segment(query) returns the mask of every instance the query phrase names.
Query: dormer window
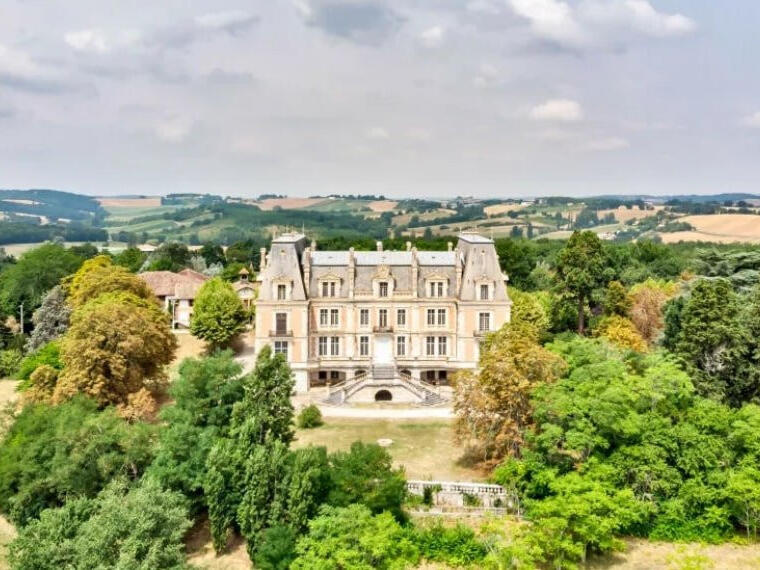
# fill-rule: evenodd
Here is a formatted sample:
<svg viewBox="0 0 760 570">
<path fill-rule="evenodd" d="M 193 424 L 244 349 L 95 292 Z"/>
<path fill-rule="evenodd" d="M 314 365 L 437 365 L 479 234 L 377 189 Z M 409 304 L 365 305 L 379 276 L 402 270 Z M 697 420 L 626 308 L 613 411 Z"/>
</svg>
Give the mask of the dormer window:
<svg viewBox="0 0 760 570">
<path fill-rule="evenodd" d="M 429 280 L 427 283 L 429 297 L 433 298 L 437 298 L 446 297 L 448 292 L 447 287 L 448 284 L 446 280 L 440 279 L 433 280 Z"/>
<path fill-rule="evenodd" d="M 337 281 L 322 281 L 322 297 L 335 297 L 337 289 Z"/>
<path fill-rule="evenodd" d="M 477 295 L 477 299 L 482 301 L 493 300 L 494 298 L 494 281 L 489 280 L 485 275 L 480 279 L 475 282 L 476 287 L 475 291 Z"/>
<path fill-rule="evenodd" d="M 381 281 L 378 285 L 378 296 L 381 297 L 388 297 L 388 290 L 389 290 L 387 281 Z"/>
<path fill-rule="evenodd" d="M 277 286 L 277 300 L 286 300 L 287 298 L 287 286 L 284 284 L 280 284 L 278 285 Z"/>
</svg>

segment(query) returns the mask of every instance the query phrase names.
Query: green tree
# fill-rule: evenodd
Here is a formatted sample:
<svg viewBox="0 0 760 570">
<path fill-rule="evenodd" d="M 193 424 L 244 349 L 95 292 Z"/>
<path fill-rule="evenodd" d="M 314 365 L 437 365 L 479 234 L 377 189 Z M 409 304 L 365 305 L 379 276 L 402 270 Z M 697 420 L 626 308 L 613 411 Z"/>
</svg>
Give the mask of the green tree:
<svg viewBox="0 0 760 570">
<path fill-rule="evenodd" d="M 331 475 L 332 481 L 327 501 L 330 505 L 343 507 L 356 503 L 363 504 L 373 513 L 390 512 L 400 520 L 404 519 L 401 506 L 406 496 L 406 485 L 403 469 L 393 468 L 391 455 L 377 444 L 367 444 L 357 441 L 352 444 L 349 452 L 336 452 L 330 456 Z"/>
<path fill-rule="evenodd" d="M 414 565 L 419 561 L 419 552 L 404 530 L 388 512 L 373 516 L 370 510 L 361 505 L 351 505 L 345 508 L 323 507 L 319 516 L 309 523 L 309 533 L 296 543 L 296 557 L 291 566 L 294 570 L 319 568 L 325 570 L 339 570 L 345 568 L 356 570 L 387 570 Z"/>
<path fill-rule="evenodd" d="M 170 569 L 186 568 L 184 535 L 191 525 L 181 494 L 164 490 L 149 479 L 133 489 L 122 480 L 117 480 L 93 499 L 80 498 L 70 500 L 61 508 L 44 510 L 40 518 L 24 528 L 10 546 L 10 558 L 13 568 L 20 570 L 56 570 L 60 568 L 129 568 L 137 570 Z"/>
<path fill-rule="evenodd" d="M 39 307 L 46 292 L 56 286 L 62 278 L 76 271 L 82 262 L 81 258 L 57 244 L 47 243 L 23 254 L 15 264 L 8 265 L 0 274 L 0 311 L 5 315 L 18 315 L 19 307 L 23 302 L 25 314 L 30 315 Z"/>
<path fill-rule="evenodd" d="M 114 256 L 113 260 L 114 264 L 125 268 L 132 273 L 136 273 L 141 269 L 148 255 L 136 247 L 129 247 Z"/>
<path fill-rule="evenodd" d="M 242 302 L 230 284 L 219 278 L 215 278 L 206 282 L 201 288 L 195 300 L 190 326 L 191 334 L 207 342 L 214 348 L 227 346 L 245 327 L 246 315 Z"/>
<path fill-rule="evenodd" d="M 264 454 L 257 456 L 257 460 L 264 461 L 268 452 L 264 446 L 280 441 L 286 448 L 294 437 L 293 424 L 294 411 L 290 398 L 294 385 L 292 371 L 282 355 L 273 354 L 270 347 L 265 347 L 259 353 L 254 370 L 243 378 L 244 397 L 233 406 L 229 437 L 218 439 L 209 454 L 206 466 L 204 489 L 209 510 L 210 525 L 215 547 L 219 552 L 225 547 L 228 531 L 238 525 L 238 509 L 247 492 L 256 493 L 257 489 L 244 486 L 245 479 L 256 476 L 250 471 L 256 464 L 251 465 L 255 453 Z M 251 523 L 251 519 L 257 518 L 248 507 L 245 524 L 252 530 L 259 530 L 258 523 Z M 244 498 L 248 504 L 259 504 L 254 496 Z M 261 493 L 269 493 L 263 481 Z M 264 451 L 256 451 L 260 446 Z"/>
<path fill-rule="evenodd" d="M 155 451 L 155 427 L 141 423 L 129 424 L 117 416 L 112 408 L 99 413 L 94 402 L 83 397 L 78 397 L 60 406 L 26 405 L 0 444 L 0 510 L 16 525 L 25 526 L 45 508 L 60 506 L 67 500 L 77 497 L 93 497 L 113 478 L 120 475 L 134 479 L 139 478 L 153 459 Z"/>
<path fill-rule="evenodd" d="M 742 382 L 746 373 L 742 368 L 748 357 L 749 340 L 746 328 L 740 320 L 742 316 L 740 300 L 728 279 L 701 279 L 694 286 L 680 313 L 680 328 L 672 348 L 686 363 L 694 375 L 695 384 L 701 394 L 720 399 L 726 399 L 734 405 L 740 405 L 742 392 L 748 388 Z"/>
<path fill-rule="evenodd" d="M 199 252 L 204 259 L 208 267 L 214 264 L 225 265 L 226 260 L 223 248 L 217 244 L 208 242 L 203 244 L 203 245 Z"/>
<path fill-rule="evenodd" d="M 627 318 L 632 308 L 633 302 L 626 289 L 619 281 L 611 281 L 608 285 L 604 295 L 603 307 L 605 315 L 610 316 L 616 315 Z"/>
<path fill-rule="evenodd" d="M 203 486 L 206 473 L 206 463 L 210 450 L 219 437 L 228 437 L 233 405 L 243 398 L 242 368 L 234 359 L 229 351 L 198 359 L 187 359 L 182 362 L 178 376 L 169 389 L 173 404 L 162 408 L 161 418 L 166 424 L 161 430 L 159 449 L 156 457 L 149 470 L 149 476 L 157 478 L 165 488 L 178 491 L 185 495 L 193 512 L 198 512 L 205 505 Z"/>
<path fill-rule="evenodd" d="M 610 270 L 607 263 L 607 258 L 600 238 L 592 231 L 575 231 L 565 246 L 559 253 L 557 260 L 557 275 L 564 289 L 575 297 L 578 309 L 578 334 L 583 335 L 585 330 L 584 317 L 586 305 L 594 292 L 608 281 L 610 276 Z"/>
</svg>

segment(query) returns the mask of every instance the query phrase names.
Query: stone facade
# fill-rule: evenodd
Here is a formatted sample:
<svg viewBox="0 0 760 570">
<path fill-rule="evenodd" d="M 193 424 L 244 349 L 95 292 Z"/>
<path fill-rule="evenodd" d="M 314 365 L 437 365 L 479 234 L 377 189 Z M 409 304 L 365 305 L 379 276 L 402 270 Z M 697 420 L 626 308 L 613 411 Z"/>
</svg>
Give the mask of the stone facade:
<svg viewBox="0 0 760 570">
<path fill-rule="evenodd" d="M 475 368 L 479 357 L 479 344 L 486 333 L 497 329 L 509 321 L 511 304 L 492 240 L 473 233 L 462 233 L 455 248 L 450 243 L 448 251 L 419 251 L 407 244 L 406 251 L 383 251 L 380 242 L 376 251 L 320 251 L 301 234 L 287 234 L 274 239 L 269 252 L 263 252 L 259 278 L 260 288 L 256 306 L 255 342 L 257 351 L 267 345 L 285 354 L 295 374 L 297 391 L 303 392 L 314 386 L 346 383 L 356 378 L 408 378 L 415 382 L 435 385 L 446 384 L 455 371 Z M 376 399 L 386 399 L 379 391 Z"/>
</svg>

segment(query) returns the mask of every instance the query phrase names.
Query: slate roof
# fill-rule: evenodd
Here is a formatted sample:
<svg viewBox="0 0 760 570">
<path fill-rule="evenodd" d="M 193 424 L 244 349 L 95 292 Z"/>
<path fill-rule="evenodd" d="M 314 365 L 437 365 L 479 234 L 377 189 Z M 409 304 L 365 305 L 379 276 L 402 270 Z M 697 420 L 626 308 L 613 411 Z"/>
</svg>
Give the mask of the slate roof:
<svg viewBox="0 0 760 570">
<path fill-rule="evenodd" d="M 412 265 L 412 251 L 358 251 L 354 253 L 356 266 L 398 265 L 396 266 Z M 349 251 L 315 251 L 310 254 L 310 261 L 313 266 L 348 266 L 349 258 Z M 417 257 L 420 265 L 435 266 L 454 266 L 456 261 L 456 251 L 417 251 Z"/>
</svg>

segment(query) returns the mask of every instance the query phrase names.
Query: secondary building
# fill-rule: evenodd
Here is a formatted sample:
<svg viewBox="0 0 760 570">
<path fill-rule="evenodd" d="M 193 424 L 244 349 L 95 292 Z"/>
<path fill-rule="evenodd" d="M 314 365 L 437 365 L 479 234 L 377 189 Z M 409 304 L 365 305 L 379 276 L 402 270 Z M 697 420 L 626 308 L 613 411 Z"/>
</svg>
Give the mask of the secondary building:
<svg viewBox="0 0 760 570">
<path fill-rule="evenodd" d="M 376 251 L 321 251 L 303 235 L 295 233 L 274 238 L 269 252 L 262 250 L 259 297 L 256 301 L 255 345 L 257 351 L 267 345 L 286 356 L 295 374 L 297 391 L 304 392 L 315 386 L 342 386 L 341 400 L 367 401 L 371 400 L 420 401 L 427 398 L 426 387 L 447 384 L 452 374 L 459 370 L 476 368 L 479 357 L 479 346 L 485 335 L 509 321 L 511 304 L 493 241 L 475 233 L 462 233 L 455 248 L 450 242 L 448 251 L 419 251 L 408 243 L 405 251 L 384 251 L 379 241 Z"/>
</svg>

